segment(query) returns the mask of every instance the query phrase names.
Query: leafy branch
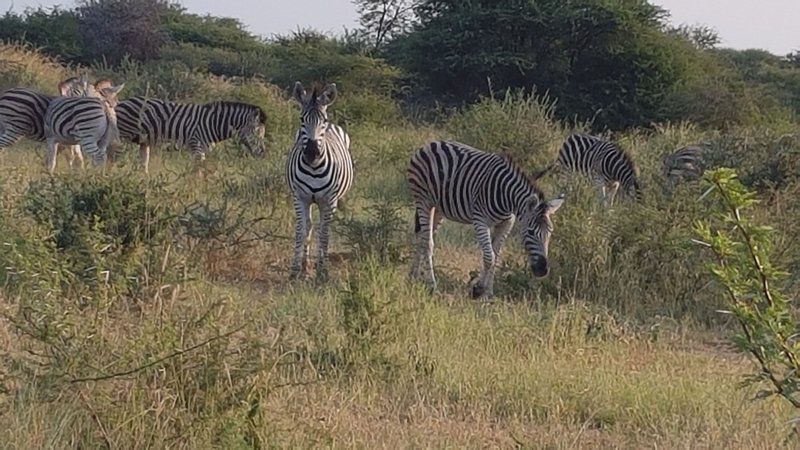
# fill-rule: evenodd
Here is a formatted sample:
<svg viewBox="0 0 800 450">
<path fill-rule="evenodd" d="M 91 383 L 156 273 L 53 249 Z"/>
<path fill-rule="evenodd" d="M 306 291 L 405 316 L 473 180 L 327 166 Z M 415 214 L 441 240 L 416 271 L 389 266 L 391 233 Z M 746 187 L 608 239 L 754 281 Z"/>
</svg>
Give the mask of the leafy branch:
<svg viewBox="0 0 800 450">
<path fill-rule="evenodd" d="M 759 399 L 779 394 L 796 408 L 800 408 L 800 359 L 797 354 L 800 349 L 798 325 L 793 313 L 790 299 L 773 286 L 787 274 L 771 264 L 769 258 L 773 229 L 767 226 L 758 225 L 741 212 L 757 202 L 754 193 L 746 189 L 738 180 L 734 171 L 729 168 L 706 172 L 704 179 L 710 186 L 701 200 L 713 193 L 715 200 L 710 218 L 696 223 L 695 230 L 700 239 L 693 241 L 711 250 L 715 256 L 716 262 L 709 264 L 709 268 L 725 288 L 730 311 L 724 311 L 734 316 L 742 331 L 734 337 L 734 342 L 739 349 L 752 355 L 758 365 L 758 372 L 745 380 L 745 384 L 756 384 L 765 383 L 769 386 L 758 394 Z"/>
</svg>

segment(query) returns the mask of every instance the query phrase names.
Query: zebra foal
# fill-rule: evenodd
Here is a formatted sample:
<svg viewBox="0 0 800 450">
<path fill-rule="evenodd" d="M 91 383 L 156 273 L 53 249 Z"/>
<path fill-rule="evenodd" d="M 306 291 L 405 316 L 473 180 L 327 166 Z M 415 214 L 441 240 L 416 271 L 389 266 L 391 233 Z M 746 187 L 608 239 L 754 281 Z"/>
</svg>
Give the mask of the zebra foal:
<svg viewBox="0 0 800 450">
<path fill-rule="evenodd" d="M 354 175 L 353 163 L 349 150 L 350 138 L 343 129 L 329 120 L 327 110 L 337 97 L 336 84 L 330 84 L 323 88 L 315 84 L 309 93 L 298 80 L 293 87 L 293 97 L 301 105 L 300 126 L 294 144 L 288 156 L 286 166 L 286 180 L 292 194 L 296 220 L 294 256 L 289 275 L 294 279 L 305 275 L 310 267 L 308 261 L 312 232 L 311 205 L 316 204 L 320 212 L 318 236 L 319 243 L 317 265 L 317 279 L 324 279 L 327 275 L 327 256 L 329 244 L 330 225 L 339 201 L 352 186 Z"/>
<path fill-rule="evenodd" d="M 121 101 L 116 109 L 120 137 L 139 145 L 140 149 L 140 165 L 146 174 L 149 168 L 150 147 L 165 142 L 173 142 L 189 148 L 199 161 L 203 161 L 212 144 L 238 136 L 254 157 L 263 154 L 266 123 L 266 114 L 260 107 L 246 103 L 219 101 L 203 104 L 185 104 L 138 96 Z"/>
<path fill-rule="evenodd" d="M 409 277 L 416 280 L 421 275 L 433 289 L 436 285 L 433 264 L 434 235 L 444 218 L 473 226 L 483 257 L 483 266 L 480 276 L 472 289 L 473 297 L 492 296 L 495 270 L 502 247 L 515 222 L 519 220 L 522 240 L 534 276 L 543 277 L 549 273 L 548 254 L 549 241 L 553 228 L 551 217 L 562 205 L 563 197 L 546 201 L 543 192 L 507 156 L 489 153 L 456 142 L 434 141 L 416 151 L 412 157 L 408 169 L 408 182 L 415 205 L 415 220 L 416 250 Z"/>
</svg>

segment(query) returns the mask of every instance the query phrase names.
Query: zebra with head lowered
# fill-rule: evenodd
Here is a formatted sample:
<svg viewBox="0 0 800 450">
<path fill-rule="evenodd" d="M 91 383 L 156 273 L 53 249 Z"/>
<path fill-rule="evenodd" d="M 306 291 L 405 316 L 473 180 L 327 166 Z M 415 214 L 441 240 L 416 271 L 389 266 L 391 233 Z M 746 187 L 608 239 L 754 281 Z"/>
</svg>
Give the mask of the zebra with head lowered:
<svg viewBox="0 0 800 450">
<path fill-rule="evenodd" d="M 190 148 L 197 159 L 203 161 L 212 144 L 226 140 L 238 135 L 252 155 L 263 155 L 266 114 L 260 107 L 240 102 L 219 101 L 203 104 L 185 104 L 138 96 L 121 101 L 116 109 L 120 137 L 140 146 L 140 163 L 145 172 L 148 172 L 150 147 L 168 141 Z"/>
<path fill-rule="evenodd" d="M 50 173 L 54 171 L 58 144 L 69 145 L 80 145 L 82 151 L 91 157 L 96 166 L 105 165 L 108 145 L 117 139 L 118 135 L 114 109 L 117 103 L 117 96 L 125 84 L 117 86 L 106 87 L 98 91 L 100 97 L 60 97 L 52 99 L 46 110 L 44 118 L 44 132 L 47 144 L 47 166 Z"/>
<path fill-rule="evenodd" d="M 298 80 L 293 87 L 293 96 L 301 106 L 300 125 L 293 147 L 288 156 L 286 166 L 286 179 L 292 194 L 296 219 L 294 257 L 290 272 L 292 279 L 305 275 L 309 266 L 308 261 L 312 230 L 311 215 L 311 205 L 316 203 L 320 213 L 318 236 L 319 242 L 317 266 L 317 279 L 324 279 L 327 274 L 326 258 L 328 253 L 330 225 L 339 201 L 352 186 L 354 175 L 353 162 L 349 151 L 350 139 L 346 132 L 328 119 L 327 108 L 336 99 L 337 91 L 335 84 L 330 84 L 323 89 L 317 85 L 313 86 L 311 92 L 307 92 Z"/>
<path fill-rule="evenodd" d="M 640 194 L 640 187 L 637 179 L 638 169 L 629 155 L 612 142 L 586 134 L 574 133 L 567 138 L 560 149 L 557 163 L 550 167 L 558 165 L 561 171 L 570 172 L 578 172 L 590 178 L 594 183 L 600 187 L 600 195 L 603 202 L 611 205 L 620 186 L 624 194 L 630 197 L 638 198 Z"/>
<path fill-rule="evenodd" d="M 483 254 L 483 270 L 471 292 L 474 297 L 493 296 L 494 271 L 504 242 L 516 221 L 520 222 L 523 245 L 528 253 L 529 263 L 534 276 L 543 277 L 549 273 L 548 254 L 549 240 L 553 229 L 551 217 L 562 205 L 563 197 L 546 201 L 543 192 L 507 156 L 489 153 L 456 142 L 436 141 L 421 148 L 412 156 L 408 171 L 408 180 L 415 206 L 416 253 L 412 263 L 410 278 L 420 278 L 421 264 L 425 264 L 423 278 L 434 289 L 436 285 L 432 257 L 435 233 L 444 218 L 472 225 Z"/>
<path fill-rule="evenodd" d="M 13 88 L 0 93 L 0 150 L 14 144 L 24 137 L 40 142 L 45 142 L 44 123 L 44 117 L 48 107 L 54 97 L 33 89 L 25 88 Z M 79 78 L 73 77 L 59 83 L 58 89 L 61 96 L 69 97 L 92 96 L 99 97 L 100 95 L 87 80 L 85 75 Z M 75 146 L 70 146 L 69 165 L 73 166 L 75 152 Z"/>
</svg>

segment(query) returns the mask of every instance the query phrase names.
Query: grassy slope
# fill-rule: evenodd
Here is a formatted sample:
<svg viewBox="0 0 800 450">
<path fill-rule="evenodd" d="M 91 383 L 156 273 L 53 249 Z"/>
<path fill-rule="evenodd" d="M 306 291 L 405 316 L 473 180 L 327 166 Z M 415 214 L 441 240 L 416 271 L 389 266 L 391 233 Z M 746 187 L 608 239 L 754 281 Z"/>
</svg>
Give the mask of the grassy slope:
<svg viewBox="0 0 800 450">
<path fill-rule="evenodd" d="M 265 159 L 255 161 L 230 144 L 219 146 L 210 157 L 206 176 L 199 181 L 190 171 L 187 153 L 156 152 L 151 164 L 154 179 L 164 179 L 172 202 L 229 201 L 232 209 L 250 217 L 268 217 L 252 227 L 273 236 L 250 245 L 236 245 L 205 251 L 200 278 L 157 291 L 165 293 L 136 303 L 121 299 L 106 310 L 85 310 L 70 319 L 68 325 L 85 331 L 64 360 L 29 353 L 42 347 L 35 340 L 16 332 L 13 323 L 21 299 L 0 297 L 0 387 L 0 439 L 8 448 L 109 447 L 247 448 L 253 445 L 363 447 L 634 447 L 769 448 L 783 446 L 791 411 L 777 400 L 752 401 L 755 390 L 736 387 L 753 365 L 724 345 L 725 326 L 716 317 L 707 278 L 691 275 L 699 266 L 657 259 L 660 252 L 679 252 L 664 243 L 686 231 L 698 207 L 654 195 L 641 207 L 621 205 L 609 213 L 596 207 L 592 191 L 582 183 L 571 183 L 570 206 L 559 213 L 553 242 L 554 276 L 540 284 L 526 279 L 517 238 L 510 239 L 507 263 L 497 282 L 500 300 L 484 306 L 466 298 L 466 281 L 480 261 L 469 228 L 447 223 L 437 241 L 437 271 L 442 284 L 435 296 L 405 281 L 411 213 L 406 206 L 399 211 L 405 226 L 384 243 L 402 249 L 401 259 L 382 262 L 354 255 L 348 241 L 335 239 L 333 280 L 325 287 L 286 281 L 293 230 L 292 213 L 282 178 L 283 158 L 293 135 L 295 110 L 272 91 L 219 85 L 218 96 L 250 96 L 265 105 L 272 116 L 270 153 Z M 513 106 L 465 115 L 439 129 L 359 123 L 348 124 L 359 169 L 357 183 L 340 215 L 369 223 L 372 205 L 387 202 L 408 205 L 402 173 L 408 152 L 432 137 L 451 137 L 487 148 L 509 148 L 529 170 L 548 161 L 567 131 L 535 120 L 545 114 L 525 102 Z M 0 155 L 2 206 L 6 217 L 18 208 L 29 181 L 45 178 L 41 145 L 23 143 Z M 644 179 L 655 186 L 659 155 L 678 144 L 708 137 L 692 128 L 676 127 L 651 137 L 632 135 L 622 138 L 641 164 Z M 68 380 L 138 367 L 212 338 L 208 344 L 135 373 L 102 381 L 72 382 Z M 347 321 L 354 303 L 368 312 L 366 325 L 360 328 Z M 132 153 L 116 171 L 127 177 L 138 177 Z M 94 172 L 70 174 L 59 160 L 61 177 L 97 177 Z M 24 221 L 11 225 L 18 233 L 36 229 Z M 545 190 L 555 193 L 558 180 L 548 180 Z M 213 337 L 237 329 L 224 340 Z M 685 188 L 696 196 L 697 186 Z"/>
</svg>

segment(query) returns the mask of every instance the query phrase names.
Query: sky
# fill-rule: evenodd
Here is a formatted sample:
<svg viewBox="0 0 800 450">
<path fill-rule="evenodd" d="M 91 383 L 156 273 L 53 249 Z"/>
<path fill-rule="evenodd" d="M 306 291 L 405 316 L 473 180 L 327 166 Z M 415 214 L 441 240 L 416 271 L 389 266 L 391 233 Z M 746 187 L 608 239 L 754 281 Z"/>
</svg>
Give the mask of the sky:
<svg viewBox="0 0 800 450">
<path fill-rule="evenodd" d="M 722 46 L 740 49 L 753 48 L 765 49 L 779 55 L 785 55 L 800 48 L 800 0 L 651 0 L 669 11 L 675 24 L 705 25 L 717 30 L 722 40 Z M 181 2 L 190 12 L 238 18 L 245 24 L 250 32 L 264 36 L 287 33 L 302 28 L 314 28 L 323 32 L 340 33 L 346 28 L 355 28 L 358 24 L 355 8 L 350 0 L 182 0 Z M 28 7 L 61 5 L 65 7 L 74 7 L 74 0 L 0 0 L 0 13 L 8 10 L 21 11 Z"/>
</svg>

